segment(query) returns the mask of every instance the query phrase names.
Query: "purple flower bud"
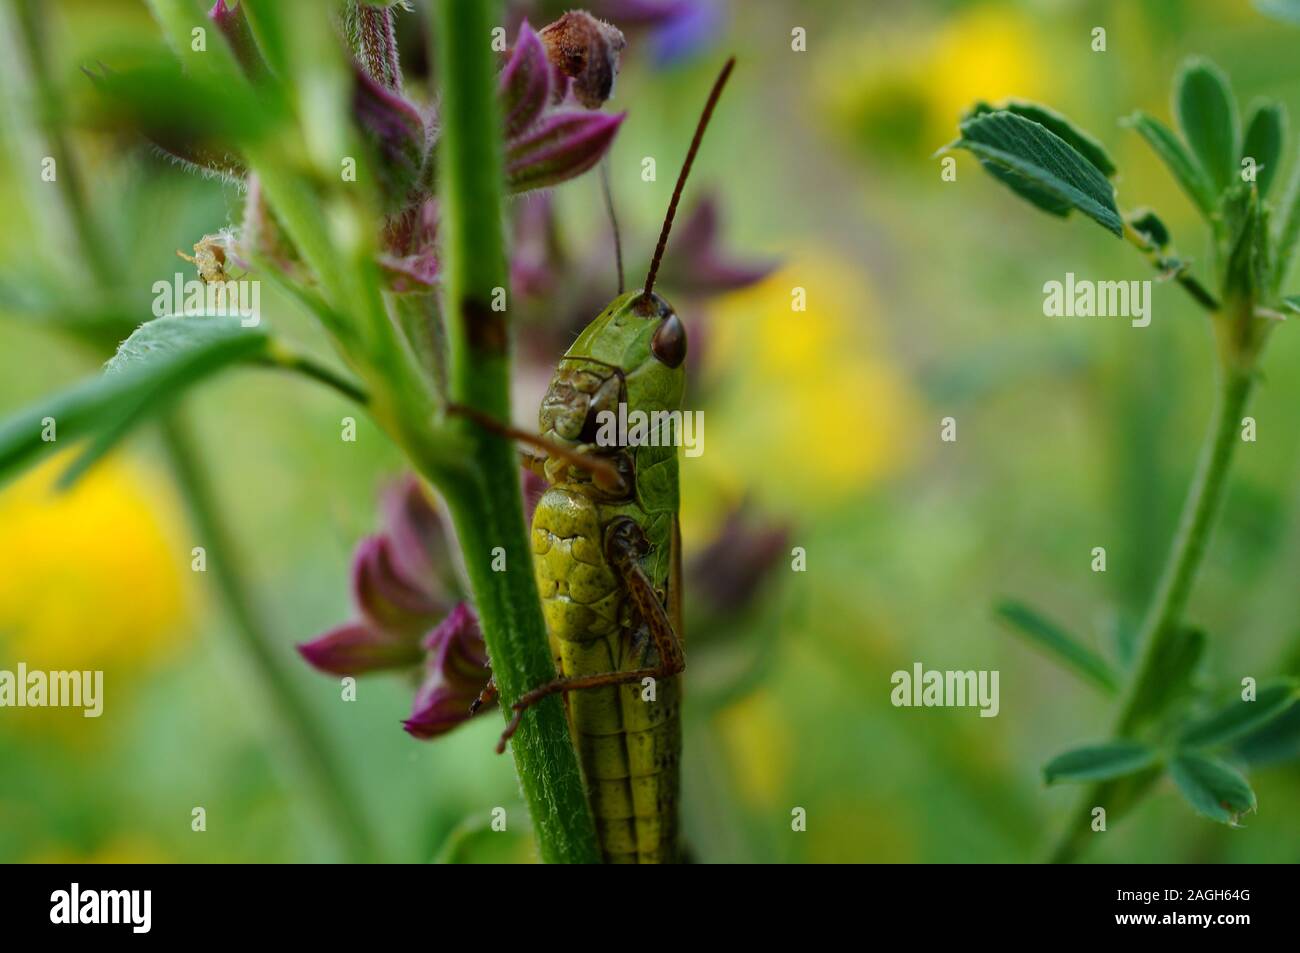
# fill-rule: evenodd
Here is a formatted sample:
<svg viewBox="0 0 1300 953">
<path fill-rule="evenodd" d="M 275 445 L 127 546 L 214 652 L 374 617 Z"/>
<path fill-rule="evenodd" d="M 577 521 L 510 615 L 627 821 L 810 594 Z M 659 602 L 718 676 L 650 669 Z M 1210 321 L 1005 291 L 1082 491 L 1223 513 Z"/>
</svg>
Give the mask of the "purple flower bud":
<svg viewBox="0 0 1300 953">
<path fill-rule="evenodd" d="M 418 634 L 434 623 L 446 608 L 428 584 L 405 577 L 397 567 L 394 557 L 392 540 L 386 536 L 374 536 L 363 541 L 354 557 L 352 586 L 355 602 L 366 621 L 387 632 Z"/>
<path fill-rule="evenodd" d="M 241 3 L 229 3 L 225 0 L 217 0 L 207 16 L 225 38 L 233 54 L 247 76 L 256 79 L 267 75 L 267 67 L 257 46 Z"/>
<path fill-rule="evenodd" d="M 663 264 L 662 279 L 665 285 L 685 296 L 708 296 L 736 290 L 760 281 L 775 269 L 776 262 L 745 262 L 734 259 L 722 249 L 719 233 L 719 207 L 715 198 L 710 196 L 701 199 L 678 229 Z"/>
<path fill-rule="evenodd" d="M 626 114 L 608 115 L 602 113 L 556 112 L 544 118 L 524 136 L 509 143 L 506 158 L 506 175 L 510 192 L 519 193 L 553 185 L 581 174 L 596 164 L 608 149 Z"/>
<path fill-rule="evenodd" d="M 404 578 L 425 581 L 435 585 L 449 583 L 451 574 L 451 554 L 447 532 L 420 479 L 407 473 L 384 491 L 381 502 L 387 536 L 391 544 L 391 553 L 395 566 Z"/>
<path fill-rule="evenodd" d="M 656 62 L 661 66 L 687 57 L 720 34 L 722 11 L 717 0 L 606 0 L 597 7 L 601 14 L 631 30 L 648 28 Z"/>
<path fill-rule="evenodd" d="M 360 69 L 384 88 L 395 91 L 401 90 L 401 75 L 393 12 L 390 6 L 372 5 L 362 0 L 346 4 L 343 17 L 343 30 Z"/>
<path fill-rule="evenodd" d="M 680 17 L 688 14 L 699 5 L 700 0 L 605 0 L 599 6 L 599 11 L 610 20 L 624 25 L 629 28 L 661 26 Z"/>
<path fill-rule="evenodd" d="M 551 70 L 544 45 L 526 21 L 520 27 L 517 40 L 509 60 L 499 76 L 498 85 L 507 138 L 517 135 L 525 130 L 539 118 L 547 105 L 551 94 Z"/>
<path fill-rule="evenodd" d="M 417 738 L 428 739 L 442 735 L 473 717 L 470 709 L 491 676 L 485 644 L 474 611 L 465 603 L 458 603 L 446 619 L 431 632 L 423 644 L 429 655 L 425 678 L 415 696 L 410 717 L 403 724 L 406 731 Z M 475 715 L 488 709 L 485 705 Z"/>
<path fill-rule="evenodd" d="M 567 12 L 540 31 L 540 38 L 545 47 L 549 61 L 559 72 L 573 81 L 571 90 L 578 102 L 589 109 L 599 108 L 612 94 L 621 54 L 627 44 L 622 32 L 610 24 L 596 19 L 584 11 Z"/>
<path fill-rule="evenodd" d="M 391 211 L 406 208 L 420 180 L 428 149 L 425 126 L 419 110 L 397 93 L 381 85 L 355 64 L 352 108 L 354 117 L 373 149 L 376 160 L 375 176 L 386 208 Z"/>
<path fill-rule="evenodd" d="M 788 528 L 779 525 L 751 526 L 743 506 L 732 511 L 714 540 L 691 560 L 687 570 L 689 591 L 698 592 L 715 612 L 730 613 L 743 609 L 754 597 L 759 587 L 784 553 L 788 538 Z"/>
<path fill-rule="evenodd" d="M 298 651 L 307 662 L 320 671 L 338 675 L 356 675 L 377 671 L 407 668 L 418 664 L 423 657 L 423 652 L 417 639 L 399 637 L 364 622 L 351 622 L 337 627 L 309 642 L 297 646 Z"/>
</svg>

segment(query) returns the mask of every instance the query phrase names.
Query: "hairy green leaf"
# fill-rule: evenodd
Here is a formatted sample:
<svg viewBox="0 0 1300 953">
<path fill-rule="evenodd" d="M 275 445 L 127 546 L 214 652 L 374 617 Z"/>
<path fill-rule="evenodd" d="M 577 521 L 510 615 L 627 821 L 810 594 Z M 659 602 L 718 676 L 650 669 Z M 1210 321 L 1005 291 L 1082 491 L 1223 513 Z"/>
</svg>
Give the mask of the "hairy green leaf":
<svg viewBox="0 0 1300 953">
<path fill-rule="evenodd" d="M 1139 111 L 1130 116 L 1124 123 L 1139 133 L 1164 163 L 1180 186 L 1206 217 L 1211 214 L 1216 204 L 1214 187 L 1209 178 L 1192 157 L 1175 133 L 1157 119 Z"/>
<path fill-rule="evenodd" d="M 1170 773 L 1183 796 L 1197 812 L 1213 820 L 1232 826 L 1238 826 L 1239 817 L 1257 809 L 1257 798 L 1246 780 L 1239 772 L 1221 760 L 1187 752 L 1179 755 L 1172 760 L 1169 766 Z"/>
<path fill-rule="evenodd" d="M 1247 124 L 1242 153 L 1243 160 L 1248 157 L 1254 160 L 1256 166 L 1255 181 L 1261 198 L 1266 197 L 1281 163 L 1281 155 L 1285 137 L 1286 111 L 1280 103 L 1269 101 L 1256 105 Z"/>
<path fill-rule="evenodd" d="M 1158 759 L 1158 752 L 1146 745 L 1130 741 L 1114 741 L 1106 743 L 1076 748 L 1055 757 L 1043 768 L 1044 778 L 1047 784 L 1063 781 L 1077 782 L 1110 780 L 1132 774 L 1152 766 Z"/>
<path fill-rule="evenodd" d="M 1163 250 L 1170 244 L 1170 234 L 1167 227 L 1159 217 L 1151 209 L 1143 209 L 1136 212 L 1130 219 L 1129 224 L 1157 249 Z"/>
<path fill-rule="evenodd" d="M 1013 113 L 1043 126 L 1073 147 L 1107 178 L 1113 177 L 1117 169 L 1102 143 L 1076 126 L 1065 116 L 1043 105 L 1023 100 L 1010 100 L 1004 106 L 996 108 L 984 102 L 976 103 L 966 118 L 1002 111 Z"/>
<path fill-rule="evenodd" d="M 978 157 L 989 171 L 1023 197 L 1050 214 L 1064 215 L 1076 208 L 1117 236 L 1121 236 L 1123 224 L 1115 204 L 1114 189 L 1103 173 L 1074 147 L 1041 124 L 1007 111 L 996 111 L 975 116 L 960 123 L 961 138 L 947 148 L 964 148 Z"/>
<path fill-rule="evenodd" d="M 261 330 L 242 328 L 237 318 L 165 317 L 144 324 L 125 341 L 104 372 L 61 393 L 43 398 L 0 423 L 0 482 L 7 479 L 46 450 L 92 437 L 87 456 L 73 465 L 78 473 L 118 442 L 140 422 L 170 406 L 180 394 L 232 364 L 257 360 L 265 355 L 271 339 Z M 44 440 L 47 419 L 52 420 L 56 441 Z"/>
<path fill-rule="evenodd" d="M 1063 629 L 1028 606 L 1017 601 L 1005 600 L 995 607 L 996 614 L 1014 630 L 1045 650 L 1074 671 L 1106 692 L 1113 693 L 1118 690 L 1119 680 L 1111 666 L 1098 654 Z"/>
</svg>

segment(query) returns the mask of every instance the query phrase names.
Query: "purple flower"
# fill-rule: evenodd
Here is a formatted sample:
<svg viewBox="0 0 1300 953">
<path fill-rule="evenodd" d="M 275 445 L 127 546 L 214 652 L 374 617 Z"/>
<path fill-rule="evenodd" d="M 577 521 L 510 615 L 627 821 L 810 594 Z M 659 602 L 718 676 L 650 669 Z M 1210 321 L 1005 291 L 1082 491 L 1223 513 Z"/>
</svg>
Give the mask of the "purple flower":
<svg viewBox="0 0 1300 953">
<path fill-rule="evenodd" d="M 472 717 L 471 708 L 483 689 L 490 674 L 486 649 L 477 618 L 472 609 L 463 602 L 456 605 L 445 619 L 429 633 L 422 645 L 427 655 L 425 676 L 415 695 L 410 717 L 403 722 L 404 729 L 416 738 L 427 740 L 444 734 Z"/>
<path fill-rule="evenodd" d="M 384 531 L 363 540 L 355 551 L 352 570 L 352 596 L 358 617 L 298 646 L 301 656 L 316 669 L 337 676 L 353 676 L 382 671 L 405 672 L 419 679 L 410 716 L 402 724 L 412 736 L 422 739 L 436 738 L 491 706 L 470 710 L 492 676 L 487 651 L 474 608 L 458 597 L 449 534 L 417 478 L 408 475 L 383 494 Z M 524 507 L 529 518 L 547 484 L 535 474 L 525 471 L 523 482 Z"/>
<path fill-rule="evenodd" d="M 604 16 L 631 29 L 648 29 L 655 62 L 662 66 L 690 57 L 720 34 L 723 11 L 718 0 L 604 0 L 595 7 Z"/>
<path fill-rule="evenodd" d="M 595 165 L 607 151 L 626 114 L 611 115 L 596 113 L 557 111 L 547 116 L 526 133 L 508 142 L 506 153 L 506 180 L 511 192 L 520 193 L 557 184 L 581 174 Z"/>
<path fill-rule="evenodd" d="M 417 108 L 395 91 L 379 83 L 358 65 L 354 63 L 353 80 L 352 114 L 375 156 L 375 175 L 385 208 L 391 211 L 407 208 L 418 195 L 417 189 L 428 157 L 428 139 L 423 118 Z"/>
<path fill-rule="evenodd" d="M 351 579 L 352 599 L 360 618 L 330 630 L 315 640 L 299 645 L 300 654 L 314 667 L 333 674 L 346 675 L 411 667 L 424 658 L 420 640 L 453 608 L 455 588 L 448 585 L 450 550 L 439 520 L 418 480 L 407 476 L 385 494 L 386 530 L 361 541 L 354 554 Z"/>
<path fill-rule="evenodd" d="M 751 602 L 786 550 L 789 529 L 781 525 L 758 525 L 742 504 L 731 512 L 712 542 L 690 560 L 686 570 L 688 592 L 699 594 L 712 612 L 720 616 L 728 616 L 741 610 Z"/>
<path fill-rule="evenodd" d="M 758 282 L 776 270 L 776 262 L 741 261 L 724 250 L 720 238 L 720 220 L 719 205 L 715 197 L 708 195 L 700 200 L 679 227 L 663 263 L 662 280 L 666 286 L 686 296 L 709 296 L 736 290 Z"/>
<path fill-rule="evenodd" d="M 596 108 L 609 96 L 623 43 L 618 31 L 585 15 L 567 14 L 537 35 L 525 21 L 498 82 L 506 133 L 507 185 L 514 194 L 554 185 L 587 171 L 605 155 L 625 115 L 614 116 L 562 107 L 570 95 L 589 109 Z M 557 58 L 565 60 L 579 77 L 570 81 L 574 74 L 555 66 Z M 565 41 L 576 45 L 569 55 L 555 52 Z"/>
<path fill-rule="evenodd" d="M 555 186 L 592 168 L 607 152 L 625 116 L 583 111 L 573 101 L 572 82 L 553 67 L 541 38 L 525 21 L 496 82 L 505 131 L 507 187 L 513 195 Z M 362 126 L 373 131 L 384 157 L 386 195 L 394 196 L 410 181 L 412 169 L 419 172 L 415 187 L 406 192 L 407 204 L 389 217 L 385 224 L 380 262 L 388 277 L 390 289 L 397 292 L 428 292 L 440 279 L 437 243 L 438 207 L 436 198 L 437 142 L 419 159 L 413 144 L 423 141 L 418 113 L 397 95 L 380 88 L 362 87 L 364 94 L 356 103 Z"/>
</svg>

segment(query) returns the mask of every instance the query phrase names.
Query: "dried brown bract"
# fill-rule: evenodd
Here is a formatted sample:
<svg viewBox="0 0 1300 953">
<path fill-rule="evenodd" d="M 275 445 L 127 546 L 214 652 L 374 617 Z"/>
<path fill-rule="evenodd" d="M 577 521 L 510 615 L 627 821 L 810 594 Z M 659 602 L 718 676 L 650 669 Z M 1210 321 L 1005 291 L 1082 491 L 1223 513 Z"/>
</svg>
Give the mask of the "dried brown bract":
<svg viewBox="0 0 1300 953">
<path fill-rule="evenodd" d="M 545 46 L 548 59 L 555 68 L 572 80 L 572 90 L 577 101 L 590 110 L 598 108 L 611 96 L 622 50 L 627 46 L 623 33 L 611 24 L 599 20 L 584 11 L 571 11 L 541 30 L 539 35 Z"/>
</svg>

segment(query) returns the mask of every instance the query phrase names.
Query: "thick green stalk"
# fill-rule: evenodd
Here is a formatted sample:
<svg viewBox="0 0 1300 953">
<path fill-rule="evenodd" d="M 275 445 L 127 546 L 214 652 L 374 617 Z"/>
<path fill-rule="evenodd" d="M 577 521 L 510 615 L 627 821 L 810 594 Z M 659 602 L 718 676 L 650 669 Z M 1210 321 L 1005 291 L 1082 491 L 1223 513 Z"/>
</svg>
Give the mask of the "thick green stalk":
<svg viewBox="0 0 1300 953">
<path fill-rule="evenodd" d="M 1240 436 L 1241 421 L 1255 383 L 1250 368 L 1226 367 L 1196 474 L 1186 499 L 1180 523 L 1138 641 L 1136 663 L 1116 719 L 1114 733 L 1117 738 L 1132 737 L 1141 725 L 1141 714 L 1149 692 L 1158 685 L 1161 674 L 1157 667 L 1170 639 L 1176 636 L 1223 497 L 1228 473 Z M 1090 833 L 1091 811 L 1098 806 L 1106 808 L 1108 824 L 1141 797 L 1158 775 L 1150 775 L 1090 786 L 1081 798 L 1067 828 L 1051 855 L 1052 862 L 1068 862 L 1076 858 Z"/>
<path fill-rule="evenodd" d="M 491 307 L 507 280 L 503 225 L 503 156 L 491 43 L 493 3 L 439 0 L 434 4 L 442 131 L 439 147 L 446 318 L 450 400 L 505 422 L 510 414 L 510 362 L 505 314 Z M 466 476 L 447 476 L 434 465 L 421 467 L 442 491 L 457 530 L 504 711 L 524 692 L 555 677 L 532 567 L 523 516 L 518 459 L 510 442 L 465 420 L 458 421 L 471 447 Z M 547 862 L 597 862 L 595 831 L 561 700 L 552 696 L 527 713 L 511 745 L 542 859 Z M 493 552 L 498 546 L 505 552 L 505 571 L 493 571 Z"/>
<path fill-rule="evenodd" d="M 174 415 L 163 419 L 161 428 L 170 461 L 200 540 L 205 548 L 216 584 L 231 618 L 242 649 L 278 717 L 276 723 L 318 791 L 349 861 L 362 862 L 376 860 L 376 847 L 365 814 L 348 785 L 346 776 L 319 720 L 294 681 L 291 670 L 263 633 L 242 575 L 239 561 L 212 489 L 184 424 Z"/>
</svg>

